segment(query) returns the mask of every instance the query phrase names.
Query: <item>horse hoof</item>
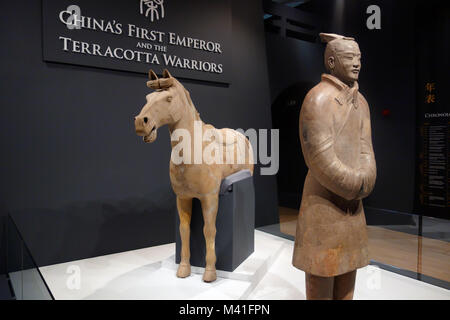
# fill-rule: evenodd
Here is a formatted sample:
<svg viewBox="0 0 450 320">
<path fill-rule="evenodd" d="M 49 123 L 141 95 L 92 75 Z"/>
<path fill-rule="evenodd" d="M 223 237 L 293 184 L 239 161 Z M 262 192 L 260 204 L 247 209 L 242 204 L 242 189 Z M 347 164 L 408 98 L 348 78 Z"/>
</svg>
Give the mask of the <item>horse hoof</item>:
<svg viewBox="0 0 450 320">
<path fill-rule="evenodd" d="M 191 266 L 189 265 L 182 265 L 180 264 L 178 268 L 177 275 L 178 278 L 185 278 L 189 276 L 190 276 L 191 272 Z"/>
<path fill-rule="evenodd" d="M 216 270 L 205 270 L 203 277 L 203 281 L 208 283 L 213 282 L 217 279 Z"/>
</svg>

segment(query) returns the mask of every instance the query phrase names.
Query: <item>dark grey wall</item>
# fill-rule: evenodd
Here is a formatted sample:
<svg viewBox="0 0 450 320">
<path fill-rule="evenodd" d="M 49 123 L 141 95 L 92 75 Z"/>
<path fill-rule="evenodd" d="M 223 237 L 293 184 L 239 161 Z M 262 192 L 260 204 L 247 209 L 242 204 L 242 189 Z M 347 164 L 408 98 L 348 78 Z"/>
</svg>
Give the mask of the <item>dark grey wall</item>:
<svg viewBox="0 0 450 320">
<path fill-rule="evenodd" d="M 304 181 L 307 173 L 307 168 L 303 158 L 298 131 L 298 122 L 300 111 L 300 106 L 306 94 L 314 85 L 320 81 L 322 65 L 322 47 L 317 44 L 290 38 L 285 38 L 272 33 L 266 33 L 266 42 L 271 94 L 273 126 L 280 130 L 280 168 L 277 176 L 279 205 L 284 207 L 299 208 L 300 204 Z"/>
<path fill-rule="evenodd" d="M 415 144 L 415 74 L 414 45 L 414 15 L 415 1 L 391 0 L 356 1 L 350 0 L 313 0 L 310 11 L 319 15 L 323 23 L 323 32 L 339 33 L 355 37 L 359 44 L 362 52 L 362 70 L 359 83 L 361 93 L 365 95 L 371 108 L 373 141 L 378 167 L 378 176 L 375 189 L 370 197 L 364 201 L 366 206 L 412 213 L 414 206 Z M 299 82 L 310 81 L 319 82 L 321 73 L 325 72 L 323 65 L 324 44 L 315 44 L 293 39 L 282 39 L 269 33 L 266 38 L 272 99 L 273 103 L 283 90 Z M 366 8 L 372 4 L 380 5 L 382 13 L 382 30 L 369 31 L 366 26 Z M 391 113 L 389 117 L 382 116 L 383 109 L 390 109 Z"/>
<path fill-rule="evenodd" d="M 1 178 L 0 191 L 2 214 L 12 211 L 39 265 L 43 265 L 145 247 L 174 241 L 175 199 L 170 186 L 168 168 L 170 153 L 169 134 L 163 128 L 155 144 L 146 145 L 134 133 L 133 118 L 140 110 L 149 91 L 145 84 L 145 75 L 42 62 L 41 27 L 41 0 L 25 1 L 2 1 L 0 5 L 1 52 L 0 57 L 2 84 L 0 91 L 1 110 L 0 117 Z M 271 128 L 270 101 L 261 6 L 259 0 L 245 1 L 232 0 L 233 23 L 232 84 L 226 87 L 183 81 L 204 121 L 219 127 L 242 128 Z M 256 191 L 256 226 L 277 222 L 276 178 L 256 175 L 255 179 Z"/>
<path fill-rule="evenodd" d="M 283 38 L 272 33 L 266 33 L 266 42 L 271 95 L 272 103 L 286 89 L 299 83 L 305 83 L 309 82 L 313 84 L 319 82 L 321 78 L 321 72 L 323 68 L 323 48 L 319 44 L 290 38 Z"/>
<path fill-rule="evenodd" d="M 373 144 L 376 156 L 378 173 L 376 186 L 371 196 L 365 201 L 366 205 L 376 208 L 393 210 L 405 212 L 413 212 L 414 208 L 415 146 L 415 130 L 416 126 L 415 115 L 415 72 L 414 14 L 415 1 L 396 0 L 398 1 L 383 0 L 373 1 L 364 0 L 359 2 L 341 1 L 343 15 L 341 20 L 337 9 L 332 17 L 329 32 L 341 32 L 355 37 L 360 45 L 363 56 L 360 83 L 361 91 L 365 96 L 371 108 Z M 366 26 L 367 15 L 366 10 L 368 6 L 374 4 L 380 6 L 382 17 L 382 30 L 369 30 Z M 389 109 L 392 114 L 385 118 L 382 114 L 383 109 Z M 339 20 L 344 21 L 342 26 L 338 27 Z"/>
</svg>

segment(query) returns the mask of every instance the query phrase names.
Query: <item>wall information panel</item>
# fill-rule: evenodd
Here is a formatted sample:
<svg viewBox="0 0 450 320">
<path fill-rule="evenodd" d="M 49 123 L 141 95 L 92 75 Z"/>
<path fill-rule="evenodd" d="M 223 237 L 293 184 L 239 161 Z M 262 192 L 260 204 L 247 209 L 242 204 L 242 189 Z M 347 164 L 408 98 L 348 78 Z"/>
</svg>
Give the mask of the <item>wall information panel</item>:
<svg viewBox="0 0 450 320">
<path fill-rule="evenodd" d="M 231 65 L 231 8 L 228 0 L 192 0 L 188 1 L 174 0 L 115 0 L 112 6 L 108 0 L 43 0 L 43 53 L 44 61 L 96 67 L 110 69 L 146 73 L 152 68 L 161 75 L 163 68 L 168 68 L 174 76 L 184 78 L 224 83 L 230 83 Z"/>
</svg>

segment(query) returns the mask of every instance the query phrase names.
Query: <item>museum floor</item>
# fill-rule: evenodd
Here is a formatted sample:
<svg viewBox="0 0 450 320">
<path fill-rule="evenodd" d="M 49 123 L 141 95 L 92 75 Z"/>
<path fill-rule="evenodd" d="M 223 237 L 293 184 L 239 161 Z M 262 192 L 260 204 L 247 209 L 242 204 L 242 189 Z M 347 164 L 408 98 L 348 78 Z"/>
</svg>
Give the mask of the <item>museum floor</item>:
<svg viewBox="0 0 450 320">
<path fill-rule="evenodd" d="M 370 259 L 380 263 L 448 282 L 450 282 L 450 242 L 430 238 L 426 237 L 421 237 L 410 233 L 395 231 L 382 226 L 368 226 L 369 246 Z M 295 236 L 295 233 L 298 211 L 293 209 L 280 207 L 279 211 L 280 215 L 280 231 L 289 236 Z"/>
<path fill-rule="evenodd" d="M 175 243 L 42 267 L 26 264 L 27 268 L 20 271 L 9 273 L 10 283 L 17 299 L 32 300 L 40 299 L 73 300 L 85 299 L 89 300 L 168 299 L 184 300 L 195 299 L 233 300 L 254 299 L 305 299 L 304 273 L 291 265 L 297 217 L 297 210 L 280 207 L 280 223 L 259 228 L 255 232 L 255 251 L 233 272 L 218 271 L 218 280 L 210 285 L 202 281 L 203 268 L 193 267 L 191 276 L 186 279 L 177 279 L 176 274 L 177 266 L 174 261 Z M 432 219 L 422 219 L 421 226 L 423 236 L 417 236 L 417 216 L 412 219 L 410 215 L 405 219 L 397 219 L 399 215 L 392 215 L 397 218 L 384 225 L 389 220 L 384 217 L 375 223 L 371 221 L 368 225 L 370 265 L 358 270 L 355 299 L 363 300 L 392 299 L 439 299 L 450 300 L 450 243 L 449 222 Z M 32 261 L 33 259 L 25 254 L 21 260 Z"/>
</svg>

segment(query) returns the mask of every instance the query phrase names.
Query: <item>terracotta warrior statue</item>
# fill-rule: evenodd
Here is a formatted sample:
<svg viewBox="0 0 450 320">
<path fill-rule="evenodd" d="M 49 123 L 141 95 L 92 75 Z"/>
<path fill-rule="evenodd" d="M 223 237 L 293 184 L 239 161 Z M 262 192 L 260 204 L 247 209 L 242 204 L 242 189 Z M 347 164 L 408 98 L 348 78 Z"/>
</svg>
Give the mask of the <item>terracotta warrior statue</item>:
<svg viewBox="0 0 450 320">
<path fill-rule="evenodd" d="M 296 239 L 293 258 L 293 265 L 306 273 L 306 291 L 307 299 L 353 299 L 356 274 L 357 269 L 369 264 L 366 222 L 362 202 L 373 190 L 376 178 L 376 164 L 372 145 L 370 113 L 368 103 L 359 91 L 357 82 L 361 67 L 361 53 L 358 45 L 354 39 L 334 34 L 320 34 L 322 41 L 326 42 L 325 63 L 327 74 L 323 74 L 320 82 L 305 96 L 300 115 L 299 130 L 303 154 L 309 170 L 305 182 L 296 233 Z"/>
<path fill-rule="evenodd" d="M 216 254 L 215 250 L 216 220 L 218 209 L 218 198 L 222 180 L 232 174 L 242 170 L 249 170 L 253 174 L 254 162 L 254 155 L 250 142 L 243 134 L 231 129 L 216 129 L 211 125 L 203 123 L 192 101 L 189 93 L 179 81 L 170 75 L 169 70 L 164 70 L 162 78 L 158 78 L 154 71 L 150 70 L 147 86 L 155 91 L 146 97 L 147 102 L 135 120 L 135 126 L 136 134 L 143 137 L 144 142 L 151 143 L 157 139 L 157 130 L 167 124 L 171 135 L 172 153 L 170 164 L 170 178 L 172 187 L 177 197 L 177 207 L 180 219 L 181 253 L 181 260 L 177 273 L 178 278 L 186 278 L 191 274 L 190 255 L 190 225 L 192 213 L 192 202 L 194 197 L 200 200 L 204 219 L 204 235 L 206 243 L 206 266 L 203 277 L 204 282 L 212 282 L 216 280 Z M 183 161 L 175 160 L 178 155 L 182 157 Z M 179 148 L 182 143 L 185 148 Z M 207 150 L 212 150 L 208 155 Z M 199 141 L 200 146 L 195 144 Z"/>
</svg>

